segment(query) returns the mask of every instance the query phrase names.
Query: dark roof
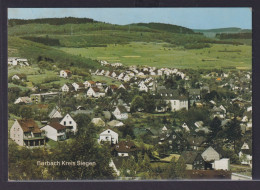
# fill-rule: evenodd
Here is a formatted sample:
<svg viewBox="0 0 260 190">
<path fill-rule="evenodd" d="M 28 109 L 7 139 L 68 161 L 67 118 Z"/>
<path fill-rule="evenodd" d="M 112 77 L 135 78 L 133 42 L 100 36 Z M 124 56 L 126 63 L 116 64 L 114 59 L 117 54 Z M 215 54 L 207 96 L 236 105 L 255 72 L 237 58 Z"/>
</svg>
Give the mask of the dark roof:
<svg viewBox="0 0 260 190">
<path fill-rule="evenodd" d="M 201 136 L 200 137 L 196 136 L 191 136 L 187 138 L 188 143 L 193 146 L 199 146 L 203 144 L 206 140 L 207 139 Z"/>
<path fill-rule="evenodd" d="M 57 122 L 53 122 L 49 124 L 49 125 L 57 130 L 61 130 L 66 129 L 66 127 Z"/>
<path fill-rule="evenodd" d="M 96 87 L 90 87 L 96 92 L 100 92 L 100 89 Z"/>
<path fill-rule="evenodd" d="M 186 165 L 187 164 L 193 164 L 193 163 L 197 157 L 198 155 L 199 157 L 199 152 L 195 151 L 186 151 L 182 152 L 182 153 L 180 157 L 182 157 L 184 160 Z"/>
<path fill-rule="evenodd" d="M 20 125 L 23 131 L 26 132 L 41 133 L 41 129 L 40 131 L 39 127 L 35 121 L 31 119 L 20 119 L 22 120 L 18 120 L 18 122 Z"/>
<path fill-rule="evenodd" d="M 136 151 L 138 149 L 136 145 L 135 146 L 134 142 L 130 141 L 120 141 L 119 143 L 113 146 L 113 149 L 117 151 L 118 152 L 129 152 Z"/>
</svg>

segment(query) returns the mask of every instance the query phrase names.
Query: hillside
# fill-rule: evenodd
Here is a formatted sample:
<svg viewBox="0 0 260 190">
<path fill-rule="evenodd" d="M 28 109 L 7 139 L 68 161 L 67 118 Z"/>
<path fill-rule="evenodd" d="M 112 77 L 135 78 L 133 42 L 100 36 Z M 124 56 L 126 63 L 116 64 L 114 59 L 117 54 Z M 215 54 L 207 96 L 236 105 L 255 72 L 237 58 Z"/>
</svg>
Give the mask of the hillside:
<svg viewBox="0 0 260 190">
<path fill-rule="evenodd" d="M 163 66 L 183 68 L 199 68 L 203 67 L 207 68 L 220 67 L 224 66 L 229 67 L 251 68 L 251 46 L 244 45 L 244 40 L 237 41 L 228 39 L 222 40 L 209 38 L 194 32 L 190 29 L 183 27 L 174 25 L 159 23 L 140 23 L 128 25 L 118 25 L 100 22 L 94 20 L 68 17 L 68 18 L 39 19 L 29 20 L 9 20 L 8 37 L 9 35 L 9 56 L 24 56 L 37 62 L 38 57 L 45 57 L 51 60 L 60 67 L 71 67 L 71 66 L 91 68 L 96 68 L 101 66 L 94 60 L 102 60 L 117 61 L 129 65 L 133 64 L 140 65 L 155 65 L 159 67 Z M 229 50 L 237 49 L 241 52 L 236 54 L 224 54 L 225 49 Z M 204 60 L 214 60 L 214 65 L 212 61 L 208 62 Z"/>
<path fill-rule="evenodd" d="M 152 29 L 168 32 L 174 33 L 187 34 L 194 34 L 196 33 L 192 30 L 188 28 L 180 26 L 170 24 L 158 23 L 139 23 L 135 24 L 132 24 L 128 26 L 142 26 Z"/>
</svg>

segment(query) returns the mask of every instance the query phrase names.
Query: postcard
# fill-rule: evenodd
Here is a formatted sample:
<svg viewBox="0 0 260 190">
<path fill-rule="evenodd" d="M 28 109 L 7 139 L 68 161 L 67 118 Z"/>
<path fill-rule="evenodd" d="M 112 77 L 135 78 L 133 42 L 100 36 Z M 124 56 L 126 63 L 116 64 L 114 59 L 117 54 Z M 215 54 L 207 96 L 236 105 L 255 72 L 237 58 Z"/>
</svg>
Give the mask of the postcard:
<svg viewBox="0 0 260 190">
<path fill-rule="evenodd" d="M 205 179 L 218 180 L 252 180 L 252 174 L 252 94 L 252 12 L 250 8 L 169 8 L 8 8 L 8 116 L 8 181 L 41 180 L 199 180 Z"/>
</svg>

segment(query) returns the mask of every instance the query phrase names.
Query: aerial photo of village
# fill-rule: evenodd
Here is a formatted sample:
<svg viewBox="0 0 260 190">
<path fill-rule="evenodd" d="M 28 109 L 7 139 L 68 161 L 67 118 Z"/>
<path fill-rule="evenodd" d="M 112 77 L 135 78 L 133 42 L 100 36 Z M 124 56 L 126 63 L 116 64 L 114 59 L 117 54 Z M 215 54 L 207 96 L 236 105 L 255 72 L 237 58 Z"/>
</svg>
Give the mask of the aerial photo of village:
<svg viewBox="0 0 260 190">
<path fill-rule="evenodd" d="M 203 180 L 207 179 L 226 180 L 252 180 L 252 43 L 251 10 L 247 8 L 105 8 L 47 9 L 11 8 L 8 13 L 8 180 L 167 180 Z"/>
</svg>

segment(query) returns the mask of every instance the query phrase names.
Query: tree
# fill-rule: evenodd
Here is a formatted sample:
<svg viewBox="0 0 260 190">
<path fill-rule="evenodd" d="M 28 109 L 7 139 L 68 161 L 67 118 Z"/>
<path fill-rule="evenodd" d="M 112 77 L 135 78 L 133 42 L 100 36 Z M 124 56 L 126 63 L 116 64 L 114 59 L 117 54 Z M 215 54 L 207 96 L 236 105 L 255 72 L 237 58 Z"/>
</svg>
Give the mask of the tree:
<svg viewBox="0 0 260 190">
<path fill-rule="evenodd" d="M 27 119 L 31 118 L 32 116 L 32 108 L 28 106 L 21 106 L 20 110 L 19 111 L 22 118 Z"/>
<path fill-rule="evenodd" d="M 131 112 L 135 112 L 139 110 L 140 109 L 144 109 L 144 100 L 142 96 L 137 95 L 137 96 L 134 97 L 131 103 L 131 107 L 130 108 Z"/>
<path fill-rule="evenodd" d="M 241 131 L 240 124 L 236 117 L 235 118 L 231 120 L 231 121 L 227 123 L 226 128 L 226 137 L 228 140 L 226 141 L 233 143 L 234 147 L 235 150 L 236 148 L 236 141 L 241 140 L 242 136 Z"/>
<path fill-rule="evenodd" d="M 176 159 L 174 158 L 173 157 L 169 165 L 169 166 L 166 170 L 166 174 L 167 178 L 172 179 L 180 179 L 185 177 L 185 173 L 186 165 L 183 158 L 180 157 L 178 161 L 174 160 Z"/>
<path fill-rule="evenodd" d="M 210 141 L 216 138 L 219 132 L 222 130 L 221 123 L 220 119 L 217 117 L 215 117 L 211 122 L 209 128 L 211 132 L 209 134 L 209 139 Z"/>
</svg>

